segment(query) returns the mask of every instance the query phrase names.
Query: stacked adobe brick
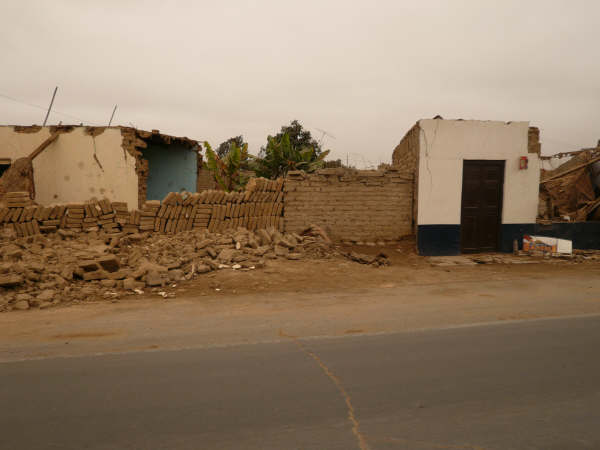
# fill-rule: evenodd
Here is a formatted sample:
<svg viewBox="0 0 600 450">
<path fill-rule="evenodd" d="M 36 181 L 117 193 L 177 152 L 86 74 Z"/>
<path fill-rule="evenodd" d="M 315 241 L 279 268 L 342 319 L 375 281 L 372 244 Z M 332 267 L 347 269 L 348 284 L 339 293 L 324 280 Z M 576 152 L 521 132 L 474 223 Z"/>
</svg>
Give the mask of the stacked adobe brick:
<svg viewBox="0 0 600 450">
<path fill-rule="evenodd" d="M 245 190 L 241 192 L 228 192 L 216 190 L 209 190 L 192 194 L 170 193 L 161 201 L 156 200 L 146 201 L 141 209 L 129 211 L 125 202 L 112 202 L 107 199 L 93 200 L 83 203 L 74 203 L 46 206 L 36 205 L 31 201 L 27 192 L 8 193 L 4 198 L 6 205 L 0 209 L 0 224 L 13 229 L 19 237 L 52 232 L 62 229 L 73 231 L 102 231 L 109 235 L 124 233 L 153 232 L 172 234 L 187 231 L 201 229 L 217 232 L 242 227 L 252 231 L 272 227 L 283 231 L 283 179 L 269 180 L 259 178 L 250 180 Z"/>
<path fill-rule="evenodd" d="M 241 227 L 252 231 L 272 227 L 283 231 L 283 222 L 282 218 L 283 208 L 283 189 L 284 179 L 270 180 L 259 178 L 254 178 L 249 181 L 245 191 L 234 193 L 227 193 L 220 191 L 204 191 L 201 196 L 205 195 L 204 201 L 213 204 L 210 220 L 208 227 L 209 231 L 219 231 Z"/>
<path fill-rule="evenodd" d="M 40 231 L 37 221 L 33 220 L 34 215 L 37 213 L 37 209 L 31 200 L 29 192 L 9 192 L 4 195 L 4 200 L 7 207 L 0 209 L 0 222 L 11 222 L 16 231 L 22 235 L 38 234 Z"/>
</svg>

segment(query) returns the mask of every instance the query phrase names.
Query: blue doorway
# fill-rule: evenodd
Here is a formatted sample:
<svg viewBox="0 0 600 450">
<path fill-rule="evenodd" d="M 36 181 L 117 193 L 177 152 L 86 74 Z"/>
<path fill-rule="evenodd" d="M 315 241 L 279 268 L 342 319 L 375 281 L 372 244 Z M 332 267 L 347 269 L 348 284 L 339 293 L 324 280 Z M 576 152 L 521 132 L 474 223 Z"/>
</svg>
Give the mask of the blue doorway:
<svg viewBox="0 0 600 450">
<path fill-rule="evenodd" d="M 195 192 L 197 184 L 197 171 L 198 153 L 196 149 L 174 144 L 165 145 L 149 143 L 147 148 L 143 150 L 143 157 L 148 161 L 149 171 L 147 182 L 147 200 L 161 200 L 170 192 L 180 192 L 183 190 L 190 192 Z"/>
</svg>

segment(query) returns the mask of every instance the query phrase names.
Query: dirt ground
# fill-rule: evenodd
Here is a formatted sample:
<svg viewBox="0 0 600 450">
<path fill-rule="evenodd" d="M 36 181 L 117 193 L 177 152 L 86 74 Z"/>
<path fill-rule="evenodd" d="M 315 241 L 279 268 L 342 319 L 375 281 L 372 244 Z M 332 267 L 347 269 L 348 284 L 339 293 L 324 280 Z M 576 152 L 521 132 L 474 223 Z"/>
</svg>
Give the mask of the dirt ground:
<svg viewBox="0 0 600 450">
<path fill-rule="evenodd" d="M 514 264 L 477 264 L 464 257 L 445 258 L 446 265 L 433 265 L 438 259 L 418 256 L 406 245 L 400 244 L 397 248 L 385 249 L 374 247 L 352 248 L 363 253 L 386 252 L 392 264 L 384 267 L 365 266 L 341 257 L 318 260 L 277 260 L 268 262 L 265 268 L 249 271 L 219 270 L 168 289 L 176 295 L 165 298 L 147 289 L 143 295 L 133 294 L 112 302 L 107 300 L 85 301 L 44 310 L 16 311 L 0 315 L 0 361 L 88 354 L 229 345 L 281 340 L 281 333 L 305 337 L 318 336 L 342 337 L 353 334 L 388 333 L 432 327 L 461 326 L 482 322 L 531 319 L 584 314 L 600 314 L 600 262 L 596 261 L 532 260 L 519 257 Z"/>
<path fill-rule="evenodd" d="M 419 256 L 414 252 L 414 241 L 406 240 L 393 247 L 353 246 L 338 246 L 341 251 L 348 252 L 352 251 L 370 255 L 385 254 L 390 262 L 390 266 L 380 267 L 364 265 L 339 257 L 325 259 L 290 261 L 269 261 L 264 269 L 249 271 L 222 270 L 199 277 L 192 281 L 179 285 L 174 289 L 166 289 L 180 298 L 191 295 L 207 296 L 213 294 L 234 296 L 267 293 L 323 293 L 377 287 L 391 283 L 398 285 L 405 284 L 425 284 L 464 281 L 491 280 L 495 279 L 500 280 L 520 274 L 535 278 L 550 277 L 554 274 L 578 274 L 582 271 L 600 273 L 600 261 L 591 261 L 579 262 L 556 259 L 545 260 L 531 257 L 506 257 L 519 263 L 515 264 L 478 264 L 461 257 L 435 258 Z M 437 260 L 457 261 L 457 265 L 437 265 Z M 477 255 L 473 257 L 483 259 L 490 255 Z"/>
</svg>

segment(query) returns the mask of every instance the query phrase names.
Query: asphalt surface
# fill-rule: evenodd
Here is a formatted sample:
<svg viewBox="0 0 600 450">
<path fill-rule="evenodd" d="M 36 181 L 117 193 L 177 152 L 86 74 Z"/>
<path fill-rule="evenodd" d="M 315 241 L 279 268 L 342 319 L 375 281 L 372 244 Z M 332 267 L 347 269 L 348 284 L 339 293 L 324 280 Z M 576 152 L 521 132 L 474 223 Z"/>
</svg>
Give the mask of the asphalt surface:
<svg viewBox="0 0 600 450">
<path fill-rule="evenodd" d="M 574 318 L 515 322 L 386 334 L 297 340 L 282 334 L 281 342 L 174 351 L 159 351 L 0 363 L 0 449 L 429 449 L 600 449 L 600 316 Z"/>
</svg>

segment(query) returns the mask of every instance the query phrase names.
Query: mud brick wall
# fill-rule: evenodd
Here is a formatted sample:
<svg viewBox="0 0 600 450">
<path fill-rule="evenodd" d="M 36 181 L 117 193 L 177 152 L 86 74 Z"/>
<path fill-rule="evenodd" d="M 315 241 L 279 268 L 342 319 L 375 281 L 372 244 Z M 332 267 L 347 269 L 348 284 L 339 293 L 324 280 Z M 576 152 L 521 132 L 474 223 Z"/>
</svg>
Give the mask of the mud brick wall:
<svg viewBox="0 0 600 450">
<path fill-rule="evenodd" d="M 420 127 L 417 123 L 407 132 L 393 152 L 392 157 L 392 165 L 403 171 L 413 175 L 413 209 L 412 216 L 413 217 L 412 230 L 414 235 L 416 231 L 418 212 L 418 186 L 420 143 Z"/>
<path fill-rule="evenodd" d="M 420 129 L 418 124 L 415 124 L 405 135 L 393 151 L 392 158 L 392 164 L 405 171 L 413 172 L 417 168 L 419 157 L 419 133 Z"/>
<path fill-rule="evenodd" d="M 290 172 L 286 178 L 284 202 L 285 232 L 298 232 L 313 223 L 324 228 L 333 240 L 338 241 L 365 242 L 394 241 L 412 233 L 412 211 L 413 179 L 411 174 L 393 167 L 379 171 L 362 171 L 346 169 L 324 169 L 308 175 L 301 172 Z"/>
<path fill-rule="evenodd" d="M 244 191 L 227 193 L 219 190 L 209 190 L 184 196 L 180 193 L 170 193 L 161 201 L 146 201 L 141 209 L 129 210 L 126 202 L 112 202 L 108 199 L 92 200 L 82 203 L 73 203 L 47 206 L 35 205 L 27 192 L 13 192 L 5 194 L 0 211 L 0 226 L 12 228 L 19 237 L 52 232 L 56 232 L 61 229 L 75 232 L 88 231 L 101 231 L 109 235 L 115 235 L 123 233 L 154 232 L 173 234 L 184 231 L 203 229 L 215 232 L 242 227 L 252 230 L 263 229 L 273 227 L 283 231 L 283 179 L 271 180 L 258 178 L 250 180 Z"/>
<path fill-rule="evenodd" d="M 197 192 L 202 192 L 203 190 L 214 189 L 218 187 L 211 172 L 207 169 L 202 166 L 198 172 L 197 183 Z"/>
<path fill-rule="evenodd" d="M 528 132 L 528 153 L 536 153 L 541 156 L 541 152 L 540 133 L 539 128 L 535 127 L 529 127 Z"/>
</svg>

